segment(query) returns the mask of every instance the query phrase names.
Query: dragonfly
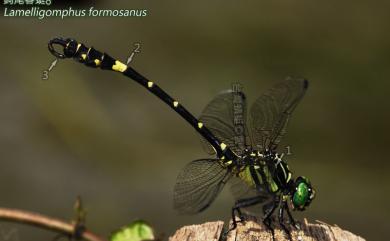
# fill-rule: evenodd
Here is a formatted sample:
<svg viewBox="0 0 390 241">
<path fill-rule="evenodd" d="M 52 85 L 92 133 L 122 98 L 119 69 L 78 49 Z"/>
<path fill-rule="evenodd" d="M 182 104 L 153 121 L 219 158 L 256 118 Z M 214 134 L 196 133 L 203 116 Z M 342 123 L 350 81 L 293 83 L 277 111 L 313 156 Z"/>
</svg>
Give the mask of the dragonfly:
<svg viewBox="0 0 390 241">
<path fill-rule="evenodd" d="M 220 140 L 236 155 L 236 159 L 232 160 L 223 155 L 219 156 L 217 151 L 207 143 L 205 147 L 207 153 L 217 155 L 213 158 L 206 158 L 192 161 L 186 165 L 179 175 L 174 190 L 174 204 L 176 209 L 183 213 L 192 214 L 201 212 L 209 207 L 227 183 L 231 182 L 231 190 L 236 199 L 235 203 L 232 209 L 232 230 L 237 227 L 237 215 L 243 222 L 245 218 L 241 210 L 255 206 L 262 205 L 263 221 L 267 228 L 274 234 L 271 224 L 273 214 L 278 207 L 278 222 L 291 240 L 291 235 L 284 221 L 284 216 L 286 211 L 290 223 L 293 227 L 299 229 L 299 225 L 293 218 L 289 208 L 289 201 L 294 210 L 303 211 L 307 208 L 315 197 L 315 191 L 309 179 L 303 176 L 299 176 L 294 180 L 284 155 L 277 152 L 278 145 L 286 133 L 288 123 L 293 112 L 303 97 L 308 87 L 308 81 L 300 78 L 287 78 L 286 80 L 277 84 L 257 98 L 247 113 L 247 102 L 245 94 L 240 90 L 225 91 L 216 96 L 204 109 L 199 119 Z M 245 210 L 251 214 L 255 211 Z"/>
<path fill-rule="evenodd" d="M 87 47 L 73 39 L 54 38 L 48 42 L 49 51 L 56 57 L 60 59 L 71 58 L 90 67 L 119 72 L 135 81 L 168 105 L 196 130 L 202 137 L 205 149 L 211 156 L 189 162 L 178 175 L 174 190 L 173 200 L 175 209 L 184 214 L 196 214 L 205 210 L 214 202 L 228 182 L 235 197 L 235 202 L 231 210 L 232 220 L 232 226 L 228 231 L 234 230 L 239 222 L 245 222 L 244 210 L 249 210 L 254 207 L 262 206 L 263 222 L 272 233 L 274 238 L 273 216 L 277 216 L 279 224 L 291 240 L 291 234 L 288 228 L 288 224 L 295 228 L 299 228 L 289 209 L 304 211 L 311 203 L 315 197 L 316 192 L 309 179 L 302 175 L 294 179 L 284 154 L 277 151 L 280 142 L 286 133 L 288 124 L 292 114 L 304 96 L 308 88 L 308 80 L 301 78 L 289 78 L 275 85 L 257 98 L 251 106 L 248 113 L 246 96 L 242 90 L 238 88 L 222 92 L 215 97 L 205 108 L 199 118 L 194 117 L 180 102 L 169 95 L 154 82 L 143 76 L 131 67 L 114 58 L 91 47 Z M 63 52 L 56 51 L 55 45 L 63 46 Z M 286 212 L 288 220 L 284 219 Z"/>
</svg>

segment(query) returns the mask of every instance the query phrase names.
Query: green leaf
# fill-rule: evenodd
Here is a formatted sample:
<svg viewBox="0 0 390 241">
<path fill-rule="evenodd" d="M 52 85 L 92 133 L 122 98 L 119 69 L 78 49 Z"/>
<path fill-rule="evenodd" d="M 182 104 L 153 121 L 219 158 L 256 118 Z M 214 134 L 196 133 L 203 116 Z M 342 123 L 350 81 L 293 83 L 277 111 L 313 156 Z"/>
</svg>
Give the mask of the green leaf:
<svg viewBox="0 0 390 241">
<path fill-rule="evenodd" d="M 113 233 L 110 238 L 110 241 L 137 241 L 154 240 L 154 233 L 152 228 L 146 223 L 144 221 L 138 220 L 128 225 L 123 227 L 119 230 Z"/>
</svg>

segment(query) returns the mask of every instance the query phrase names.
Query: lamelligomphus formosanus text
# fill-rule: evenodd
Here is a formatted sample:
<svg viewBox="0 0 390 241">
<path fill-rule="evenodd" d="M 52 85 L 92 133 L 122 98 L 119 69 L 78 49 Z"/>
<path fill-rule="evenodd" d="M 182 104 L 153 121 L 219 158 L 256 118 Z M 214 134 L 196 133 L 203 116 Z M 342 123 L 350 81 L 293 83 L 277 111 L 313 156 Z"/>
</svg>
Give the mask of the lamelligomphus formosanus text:
<svg viewBox="0 0 390 241">
<path fill-rule="evenodd" d="M 85 46 L 72 39 L 55 38 L 49 42 L 49 51 L 58 58 L 72 58 L 91 67 L 120 72 L 143 86 L 167 104 L 189 123 L 206 141 L 211 153 L 215 154 L 215 158 L 208 158 L 191 161 L 179 174 L 174 190 L 174 206 L 180 213 L 198 213 L 208 208 L 221 191 L 227 182 L 233 183 L 232 189 L 237 199 L 232 209 L 233 226 L 230 230 L 235 229 L 237 225 L 236 214 L 243 220 L 241 209 L 261 204 L 264 212 L 263 223 L 273 232 L 271 225 L 273 212 L 278 208 L 278 221 L 291 240 L 291 236 L 284 221 L 284 212 L 286 211 L 290 224 L 294 227 L 298 227 L 290 212 L 288 202 L 296 210 L 303 211 L 315 197 L 315 192 L 308 179 L 302 176 L 293 179 L 292 174 L 282 154 L 277 154 L 277 146 L 286 132 L 287 124 L 292 113 L 304 95 L 308 87 L 307 79 L 289 79 L 276 85 L 258 98 L 251 107 L 247 124 L 246 98 L 243 92 L 238 89 L 223 92 L 218 95 L 207 105 L 200 118 L 196 118 L 189 112 L 176 100 L 171 97 L 156 84 L 143 76 L 130 67 L 106 54 Z M 59 53 L 54 49 L 54 45 L 61 45 L 64 53 Z"/>
</svg>

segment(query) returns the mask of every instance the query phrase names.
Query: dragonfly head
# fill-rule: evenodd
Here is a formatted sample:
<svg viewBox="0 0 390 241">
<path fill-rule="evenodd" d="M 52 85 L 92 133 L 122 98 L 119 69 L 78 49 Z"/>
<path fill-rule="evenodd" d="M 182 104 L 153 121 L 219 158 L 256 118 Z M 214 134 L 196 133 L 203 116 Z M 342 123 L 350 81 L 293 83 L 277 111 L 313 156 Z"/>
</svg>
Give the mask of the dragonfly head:
<svg viewBox="0 0 390 241">
<path fill-rule="evenodd" d="M 305 208 L 309 206 L 312 201 L 315 197 L 315 191 L 310 182 L 308 178 L 301 176 L 296 179 L 293 192 L 292 191 L 292 196 L 291 200 L 294 208 L 296 210 L 302 211 L 306 209 Z"/>
</svg>

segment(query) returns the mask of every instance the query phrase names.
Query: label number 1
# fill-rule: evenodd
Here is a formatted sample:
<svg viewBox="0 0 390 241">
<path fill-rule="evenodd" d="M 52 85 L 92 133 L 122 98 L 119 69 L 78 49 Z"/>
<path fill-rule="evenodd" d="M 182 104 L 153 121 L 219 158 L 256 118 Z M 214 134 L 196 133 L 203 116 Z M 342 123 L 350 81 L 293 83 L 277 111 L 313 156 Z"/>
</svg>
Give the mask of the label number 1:
<svg viewBox="0 0 390 241">
<path fill-rule="evenodd" d="M 128 58 L 126 63 L 129 64 L 133 59 L 133 58 L 135 55 L 136 54 L 140 53 L 141 51 L 140 52 L 141 44 L 139 43 L 134 43 L 135 48 L 132 52 L 130 56 Z"/>
<path fill-rule="evenodd" d="M 286 146 L 287 151 L 286 155 L 290 155 L 293 153 L 291 151 L 291 147 L 290 146 Z"/>
</svg>

